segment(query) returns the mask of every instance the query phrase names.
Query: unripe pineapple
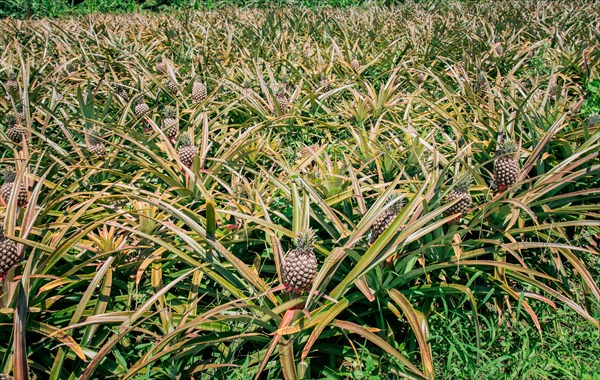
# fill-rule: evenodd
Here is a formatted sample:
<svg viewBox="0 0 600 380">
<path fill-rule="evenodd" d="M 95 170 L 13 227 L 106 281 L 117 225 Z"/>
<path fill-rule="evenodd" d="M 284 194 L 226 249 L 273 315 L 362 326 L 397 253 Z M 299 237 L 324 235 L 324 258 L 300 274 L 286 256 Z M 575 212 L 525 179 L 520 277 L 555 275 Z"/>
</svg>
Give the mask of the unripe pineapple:
<svg viewBox="0 0 600 380">
<path fill-rule="evenodd" d="M 185 166 L 190 167 L 193 163 L 194 159 L 198 154 L 197 148 L 193 144 L 191 138 L 187 135 L 183 135 L 180 141 L 180 145 L 178 150 L 179 158 Z"/>
<path fill-rule="evenodd" d="M 13 190 L 15 185 L 16 173 L 11 170 L 5 170 L 4 173 L 4 183 L 0 189 L 0 193 L 3 199 L 4 203 L 8 203 Z M 27 190 L 24 185 L 20 185 L 18 190 L 17 199 L 17 207 L 24 207 L 27 203 L 27 196 L 28 198 Z"/>
<path fill-rule="evenodd" d="M 276 96 L 276 100 L 278 103 L 282 113 L 283 114 L 287 113 L 289 110 L 289 100 L 283 89 L 281 89 L 277 91 Z"/>
<path fill-rule="evenodd" d="M 107 152 L 104 144 L 101 140 L 94 136 L 89 135 L 88 140 L 88 150 L 94 155 L 98 157 L 105 157 Z"/>
<path fill-rule="evenodd" d="M 120 85 L 118 85 L 116 89 L 116 94 L 122 98 L 125 102 L 128 102 L 129 100 L 129 96 L 124 86 Z"/>
<path fill-rule="evenodd" d="M 163 124 L 166 131 L 167 137 L 172 140 L 175 140 L 179 132 L 178 122 L 173 108 L 171 107 L 167 107 L 164 113 Z"/>
<path fill-rule="evenodd" d="M 139 118 L 146 114 L 149 110 L 150 110 L 148 106 L 145 102 L 143 97 L 140 97 L 137 102 L 135 109 L 136 116 Z"/>
<path fill-rule="evenodd" d="M 206 98 L 207 91 L 207 87 L 206 86 L 200 77 L 196 77 L 193 84 L 192 89 L 192 94 L 191 96 L 194 102 L 198 103 Z"/>
<path fill-rule="evenodd" d="M 18 84 L 16 80 L 16 76 L 13 72 L 9 73 L 8 79 L 6 82 L 6 89 L 11 95 L 19 93 L 18 92 Z"/>
<path fill-rule="evenodd" d="M 12 141 L 19 144 L 22 140 L 25 133 L 25 129 L 21 125 L 21 124 L 17 122 L 15 115 L 10 115 L 7 120 L 7 128 L 6 133 L 8 138 Z"/>
<path fill-rule="evenodd" d="M 155 66 L 157 71 L 160 73 L 165 74 L 167 73 L 167 67 L 164 59 L 162 58 L 164 57 L 160 57 L 158 58 L 157 58 Z"/>
<path fill-rule="evenodd" d="M 19 261 L 19 257 L 17 251 L 17 247 L 16 243 L 12 240 L 8 239 L 4 236 L 4 228 L 0 225 L 0 276 L 4 275 L 7 272 Z M 0 375 L 0 380 L 2 380 L 4 375 Z"/>
<path fill-rule="evenodd" d="M 167 87 L 171 92 L 176 93 L 178 92 L 179 88 L 179 87 L 176 82 L 172 81 L 174 80 L 169 80 L 167 83 Z"/>
<path fill-rule="evenodd" d="M 497 153 L 498 157 L 495 159 L 493 176 L 495 185 L 498 187 L 498 192 L 502 192 L 514 184 L 516 181 L 520 170 L 518 161 L 515 157 L 516 146 L 513 142 L 506 140 L 500 147 Z"/>
<path fill-rule="evenodd" d="M 295 241 L 296 248 L 288 251 L 285 256 L 282 263 L 282 277 L 283 283 L 288 290 L 298 292 L 303 291 L 309 291 L 317 271 L 318 264 L 312 245 L 316 239 L 313 231 L 310 229 L 299 234 Z"/>
<path fill-rule="evenodd" d="M 320 85 L 322 89 L 323 92 L 328 92 L 331 90 L 331 86 L 329 81 L 327 77 L 323 74 L 321 77 L 320 81 Z"/>
<path fill-rule="evenodd" d="M 465 215 L 469 210 L 472 203 L 472 198 L 469 192 L 469 189 L 472 179 L 470 176 L 459 181 L 455 187 L 448 194 L 446 198 L 446 202 L 450 203 L 458 199 L 458 202 L 449 208 L 446 213 L 449 215 L 460 213 L 461 215 Z"/>
<path fill-rule="evenodd" d="M 600 114 L 593 114 L 588 117 L 586 121 L 588 126 L 595 126 L 600 124 Z"/>
<path fill-rule="evenodd" d="M 392 223 L 399 213 L 403 206 L 403 202 L 397 202 L 390 207 L 385 210 L 375 221 L 372 226 L 369 234 L 368 241 L 369 245 L 373 244 L 377 239 Z M 392 199 L 390 202 L 394 200 Z"/>
<path fill-rule="evenodd" d="M 473 89 L 476 95 L 480 97 L 484 97 L 486 95 L 488 88 L 487 80 L 487 76 L 485 72 L 483 71 L 479 71 L 477 78 L 473 87 Z"/>
</svg>

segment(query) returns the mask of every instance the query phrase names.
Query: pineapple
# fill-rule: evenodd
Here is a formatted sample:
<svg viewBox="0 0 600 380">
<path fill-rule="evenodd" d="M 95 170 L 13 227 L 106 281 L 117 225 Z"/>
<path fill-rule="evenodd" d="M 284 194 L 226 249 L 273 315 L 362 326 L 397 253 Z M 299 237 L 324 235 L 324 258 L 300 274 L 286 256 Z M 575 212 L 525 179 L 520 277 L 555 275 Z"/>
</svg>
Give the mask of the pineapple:
<svg viewBox="0 0 600 380">
<path fill-rule="evenodd" d="M 116 94 L 122 98 L 125 102 L 128 102 L 129 100 L 129 96 L 124 86 L 122 85 L 117 85 L 116 92 Z"/>
<path fill-rule="evenodd" d="M 163 123 L 166 130 L 167 137 L 172 140 L 175 140 L 179 133 L 179 129 L 178 124 L 174 110 L 172 107 L 166 107 L 164 114 Z"/>
<path fill-rule="evenodd" d="M 447 214 L 451 215 L 459 213 L 464 216 L 468 211 L 472 203 L 472 198 L 469 192 L 469 188 L 472 181 L 472 178 L 469 176 L 458 182 L 454 188 L 448 194 L 446 198 L 446 202 L 449 203 L 454 201 L 458 199 L 458 202 L 452 206 L 447 210 Z"/>
<path fill-rule="evenodd" d="M 167 67 L 165 61 L 163 57 L 160 57 L 156 59 L 156 65 L 155 63 L 156 71 L 160 73 L 165 74 L 167 73 Z"/>
<path fill-rule="evenodd" d="M 494 178 L 494 182 L 500 193 L 507 189 L 516 182 L 519 171 L 519 164 L 515 156 L 515 151 L 516 147 L 514 143 L 508 140 L 502 143 L 497 153 L 497 157 L 494 162 L 494 170 L 493 174 Z"/>
<path fill-rule="evenodd" d="M 192 89 L 192 97 L 193 101 L 197 103 L 200 102 L 206 98 L 207 90 L 207 88 L 200 77 L 196 77 L 193 84 Z"/>
<path fill-rule="evenodd" d="M 179 158 L 185 166 L 190 167 L 193 163 L 194 159 L 198 154 L 197 148 L 193 144 L 192 139 L 187 135 L 183 135 L 180 141 L 180 145 L 178 150 Z"/>
<path fill-rule="evenodd" d="M 488 88 L 486 77 L 486 73 L 483 71 L 479 71 L 476 81 L 474 85 L 473 89 L 476 95 L 480 97 L 484 97 L 486 95 Z"/>
<path fill-rule="evenodd" d="M 19 261 L 19 258 L 16 244 L 13 240 L 7 239 L 4 235 L 4 228 L 0 225 L 0 276 L 4 275 L 7 272 Z M 2 380 L 4 375 L 0 375 L 0 380 Z"/>
<path fill-rule="evenodd" d="M 356 57 L 357 56 L 353 56 L 353 58 L 350 63 L 351 67 L 357 72 L 360 71 L 361 67 L 360 63 Z"/>
<path fill-rule="evenodd" d="M 9 73 L 8 79 L 6 82 L 6 89 L 9 94 L 17 94 L 18 92 L 18 83 L 16 80 L 16 76 L 13 72 Z"/>
<path fill-rule="evenodd" d="M 390 207 L 385 210 L 375 221 L 372 226 L 369 234 L 368 241 L 369 245 L 372 245 L 377 239 L 392 223 L 399 213 L 404 203 L 402 202 L 397 202 Z M 392 199 L 390 202 L 394 200 Z"/>
<path fill-rule="evenodd" d="M 25 120 L 24 107 L 21 101 L 16 105 L 16 110 L 17 122 L 21 123 Z"/>
<path fill-rule="evenodd" d="M 323 92 L 328 92 L 331 90 L 331 86 L 330 83 L 325 74 L 324 73 L 321 77 L 320 81 L 320 85 L 322 89 Z"/>
<path fill-rule="evenodd" d="M 148 106 L 145 102 L 143 97 L 140 97 L 137 102 L 136 106 L 135 107 L 135 113 L 138 118 L 142 117 L 144 115 L 150 110 Z"/>
<path fill-rule="evenodd" d="M 593 114 L 589 116 L 586 121 L 587 125 L 591 127 L 594 126 L 600 125 L 600 114 Z"/>
<path fill-rule="evenodd" d="M 90 135 L 88 138 L 88 150 L 94 155 L 98 157 L 105 157 L 107 152 L 104 144 L 101 140 L 94 136 Z"/>
<path fill-rule="evenodd" d="M 417 84 L 421 85 L 422 84 L 425 82 L 426 77 L 424 73 L 420 72 L 418 72 L 416 76 Z"/>
<path fill-rule="evenodd" d="M 167 83 L 167 88 L 173 93 L 177 93 L 179 89 L 179 87 L 175 81 L 171 80 L 170 79 Z"/>
<path fill-rule="evenodd" d="M 494 50 L 497 56 L 501 56 L 502 55 L 504 51 L 504 48 L 502 44 L 503 43 L 497 42 L 495 44 Z"/>
<path fill-rule="evenodd" d="M 16 173 L 11 170 L 5 170 L 4 173 L 4 183 L 0 189 L 0 193 L 5 204 L 9 202 L 13 189 L 15 185 Z M 27 190 L 24 185 L 20 185 L 18 190 L 17 199 L 17 207 L 24 207 L 27 203 Z"/>
<path fill-rule="evenodd" d="M 25 129 L 18 123 L 16 118 L 14 115 L 10 115 L 7 120 L 7 128 L 6 133 L 8 138 L 15 143 L 20 143 L 22 140 L 25 133 Z"/>
<path fill-rule="evenodd" d="M 309 291 L 317 271 L 318 264 L 312 246 L 316 239 L 313 231 L 310 229 L 299 234 L 295 241 L 296 248 L 287 252 L 282 263 L 282 277 L 283 283 L 289 291 L 301 292 L 302 290 Z"/>
<path fill-rule="evenodd" d="M 283 89 L 281 87 L 276 93 L 276 100 L 278 103 L 282 113 L 283 114 L 287 113 L 289 110 L 289 100 Z"/>
</svg>

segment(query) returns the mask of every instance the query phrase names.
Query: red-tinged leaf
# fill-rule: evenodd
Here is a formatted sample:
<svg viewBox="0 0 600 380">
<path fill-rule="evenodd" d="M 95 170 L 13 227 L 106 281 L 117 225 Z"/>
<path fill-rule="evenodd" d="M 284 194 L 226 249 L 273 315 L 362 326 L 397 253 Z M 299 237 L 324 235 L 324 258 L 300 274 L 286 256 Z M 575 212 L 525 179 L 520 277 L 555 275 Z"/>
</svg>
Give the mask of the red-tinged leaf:
<svg viewBox="0 0 600 380">
<path fill-rule="evenodd" d="M 316 341 L 323 331 L 327 326 L 339 313 L 343 311 L 348 307 L 349 303 L 348 299 L 344 298 L 335 304 L 329 309 L 319 314 L 321 318 L 309 337 L 302 352 L 301 359 L 303 362 L 310 352 L 310 350 Z"/>
</svg>

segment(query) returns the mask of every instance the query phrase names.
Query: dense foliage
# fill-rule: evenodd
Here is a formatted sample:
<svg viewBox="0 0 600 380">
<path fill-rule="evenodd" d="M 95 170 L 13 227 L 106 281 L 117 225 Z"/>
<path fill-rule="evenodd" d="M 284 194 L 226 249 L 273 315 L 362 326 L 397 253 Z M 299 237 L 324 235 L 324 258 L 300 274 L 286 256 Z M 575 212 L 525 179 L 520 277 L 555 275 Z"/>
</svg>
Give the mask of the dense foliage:
<svg viewBox="0 0 600 380">
<path fill-rule="evenodd" d="M 454 377 L 476 378 L 484 371 L 527 378 L 580 377 L 597 370 L 599 343 L 600 138 L 599 13 L 585 2 L 522 1 L 407 5 L 384 8 L 307 10 L 299 8 L 217 10 L 203 13 L 100 15 L 49 21 L 0 21 L 0 78 L 5 96 L 0 97 L 0 165 L 14 171 L 2 188 L 0 262 L 12 268 L 3 274 L 0 313 L 0 373 L 39 379 L 308 378 Z M 555 347 L 574 347 L 573 372 L 568 372 L 550 350 L 528 344 L 537 341 L 549 333 Z M 297 243 L 291 271 L 300 271 L 296 287 L 282 283 L 282 267 Z M 568 340 L 560 340 L 561 326 L 552 316 L 565 316 L 576 330 Z M 551 365 L 526 365 L 520 359 L 540 356 Z M 509 354 L 490 351 L 490 343 L 498 340 Z M 313 254 L 319 264 L 315 277 L 308 267 Z M 27 192 L 24 200 L 15 189 L 22 184 Z M 311 228 L 317 236 L 297 239 Z M 13 252 L 24 258 L 12 266 Z M 498 182 L 515 175 L 516 182 Z"/>
</svg>

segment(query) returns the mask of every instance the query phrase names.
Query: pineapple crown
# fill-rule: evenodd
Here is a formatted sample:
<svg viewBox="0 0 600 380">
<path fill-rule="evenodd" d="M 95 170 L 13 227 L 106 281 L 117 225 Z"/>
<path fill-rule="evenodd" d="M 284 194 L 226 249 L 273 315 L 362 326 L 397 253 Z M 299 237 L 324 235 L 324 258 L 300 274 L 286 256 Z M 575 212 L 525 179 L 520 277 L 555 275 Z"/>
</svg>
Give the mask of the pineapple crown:
<svg viewBox="0 0 600 380">
<path fill-rule="evenodd" d="M 190 136 L 186 134 L 185 134 L 181 137 L 180 142 L 180 146 L 184 147 L 187 146 L 192 146 L 192 140 Z"/>
<path fill-rule="evenodd" d="M 594 126 L 600 124 L 600 114 L 591 114 L 587 119 L 587 125 L 590 126 Z"/>
<path fill-rule="evenodd" d="M 313 230 L 309 228 L 309 229 L 306 230 L 299 233 L 298 235 L 294 240 L 294 242 L 297 248 L 301 250 L 311 249 L 312 244 L 316 241 L 316 237 Z"/>
<path fill-rule="evenodd" d="M 4 183 L 12 183 L 14 182 L 16 178 L 16 174 L 13 170 L 9 169 L 7 169 L 3 171 L 4 179 Z"/>
<path fill-rule="evenodd" d="M 16 79 L 16 75 L 13 71 L 9 72 L 8 76 L 8 80 L 13 81 L 17 80 Z"/>
<path fill-rule="evenodd" d="M 477 81 L 481 82 L 485 82 L 486 80 L 487 75 L 486 74 L 483 70 L 480 70 L 477 75 Z"/>
<path fill-rule="evenodd" d="M 88 137 L 89 145 L 91 145 L 91 146 L 100 144 L 101 141 L 100 140 L 97 136 L 93 135 L 90 134 Z"/>
<path fill-rule="evenodd" d="M 473 180 L 471 175 L 467 175 L 460 178 L 456 184 L 455 189 L 456 190 L 462 192 L 467 192 Z"/>
<path fill-rule="evenodd" d="M 505 140 L 500 146 L 498 150 L 500 156 L 501 155 L 509 155 L 515 152 L 516 150 L 516 144 L 513 142 L 509 140 Z"/>
<path fill-rule="evenodd" d="M 164 117 L 167 118 L 174 118 L 175 116 L 175 111 L 173 107 L 171 106 L 167 106 L 164 111 Z"/>
<path fill-rule="evenodd" d="M 144 97 L 142 96 L 140 96 L 137 101 L 136 103 L 137 105 L 141 105 L 145 103 Z"/>
</svg>

